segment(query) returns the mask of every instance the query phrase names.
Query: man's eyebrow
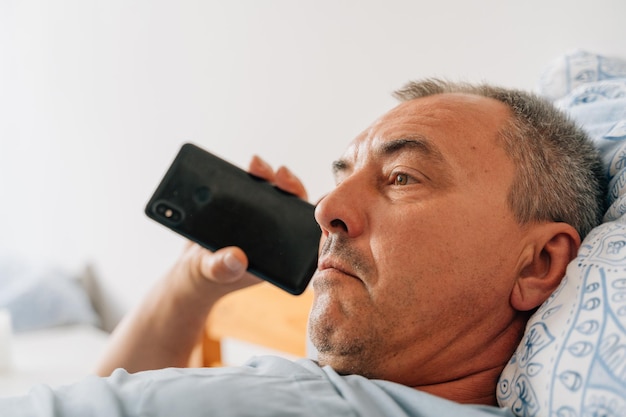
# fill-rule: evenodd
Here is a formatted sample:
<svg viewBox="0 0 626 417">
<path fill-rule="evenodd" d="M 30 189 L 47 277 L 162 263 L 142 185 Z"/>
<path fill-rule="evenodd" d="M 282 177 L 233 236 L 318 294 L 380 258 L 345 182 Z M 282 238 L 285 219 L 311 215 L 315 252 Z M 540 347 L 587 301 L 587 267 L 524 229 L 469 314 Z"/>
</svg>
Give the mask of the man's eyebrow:
<svg viewBox="0 0 626 417">
<path fill-rule="evenodd" d="M 382 143 L 378 149 L 375 152 L 381 156 L 391 156 L 408 149 L 416 150 L 424 156 L 437 162 L 444 163 L 445 159 L 443 155 L 439 149 L 433 145 L 431 141 L 421 136 L 413 136 L 415 137 L 401 138 Z"/>
<path fill-rule="evenodd" d="M 344 159 L 339 159 L 332 162 L 332 171 L 335 176 L 342 172 L 346 171 L 350 168 L 350 164 Z"/>
<path fill-rule="evenodd" d="M 414 136 L 396 139 L 384 142 L 379 147 L 374 150 L 375 155 L 379 157 L 387 157 L 392 156 L 408 149 L 416 151 L 425 157 L 443 165 L 447 161 L 439 149 L 433 145 L 431 141 L 422 136 Z M 335 176 L 351 169 L 352 165 L 348 160 L 342 158 L 332 162 L 332 171 Z"/>
</svg>

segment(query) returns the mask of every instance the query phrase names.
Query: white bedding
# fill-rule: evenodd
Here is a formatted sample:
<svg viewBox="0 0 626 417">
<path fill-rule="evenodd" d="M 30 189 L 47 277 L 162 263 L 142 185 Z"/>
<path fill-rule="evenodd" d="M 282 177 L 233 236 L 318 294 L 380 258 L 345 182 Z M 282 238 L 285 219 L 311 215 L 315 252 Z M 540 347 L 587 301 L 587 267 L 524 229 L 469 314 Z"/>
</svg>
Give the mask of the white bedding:
<svg viewBox="0 0 626 417">
<path fill-rule="evenodd" d="M 35 384 L 42 383 L 54 386 L 71 383 L 83 378 L 91 372 L 107 341 L 109 333 L 99 328 L 100 319 L 94 297 L 97 293 L 89 288 L 95 279 L 90 268 L 82 268 L 76 272 L 50 264 L 4 254 L 0 259 L 0 396 L 24 394 Z"/>
<path fill-rule="evenodd" d="M 15 334 L 11 338 L 12 351 L 11 370 L 0 372 L 0 396 L 8 396 L 24 394 L 35 384 L 42 383 L 52 386 L 58 386 L 75 382 L 90 374 L 108 339 L 109 333 L 90 325 L 81 324 L 75 325 L 61 326 Z"/>
</svg>

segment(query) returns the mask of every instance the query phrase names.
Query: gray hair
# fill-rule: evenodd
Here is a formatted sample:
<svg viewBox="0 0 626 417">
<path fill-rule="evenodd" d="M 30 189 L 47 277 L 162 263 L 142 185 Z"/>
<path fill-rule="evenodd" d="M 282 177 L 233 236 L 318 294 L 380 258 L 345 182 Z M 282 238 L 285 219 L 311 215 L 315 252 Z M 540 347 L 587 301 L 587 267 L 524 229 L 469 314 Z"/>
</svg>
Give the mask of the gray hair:
<svg viewBox="0 0 626 417">
<path fill-rule="evenodd" d="M 607 181 L 599 153 L 585 132 L 546 99 L 532 93 L 484 84 L 455 83 L 437 79 L 410 82 L 393 94 L 398 100 L 405 101 L 432 95 L 448 93 L 464 93 L 495 99 L 507 105 L 512 113 L 512 117 L 500 133 L 503 147 L 516 166 L 516 174 L 508 196 L 508 202 L 518 222 L 524 224 L 533 221 L 545 221 L 564 222 L 574 227 L 583 239 L 593 227 L 599 224 L 606 209 L 605 199 L 607 187 Z"/>
</svg>

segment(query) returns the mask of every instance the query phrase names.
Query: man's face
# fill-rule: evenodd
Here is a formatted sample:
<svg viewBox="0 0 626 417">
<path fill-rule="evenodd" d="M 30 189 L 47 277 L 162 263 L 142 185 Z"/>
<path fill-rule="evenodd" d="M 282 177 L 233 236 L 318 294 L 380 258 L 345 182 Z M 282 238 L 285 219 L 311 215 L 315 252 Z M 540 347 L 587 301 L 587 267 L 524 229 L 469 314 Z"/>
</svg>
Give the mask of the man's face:
<svg viewBox="0 0 626 417">
<path fill-rule="evenodd" d="M 408 101 L 391 110 L 355 139 L 342 158 L 335 163 L 336 187 L 317 205 L 316 218 L 323 232 L 319 264 L 313 279 L 315 298 L 310 318 L 310 332 L 322 365 L 330 365 L 340 372 L 390 380 L 409 385 L 423 385 L 466 372 L 483 343 L 493 342 L 510 323 L 515 313 L 508 302 L 519 268 L 519 258 L 525 234 L 524 227 L 518 225 L 507 203 L 507 196 L 514 174 L 513 164 L 498 141 L 498 131 L 509 116 L 508 107 L 497 101 L 472 95 L 444 94 Z"/>
</svg>

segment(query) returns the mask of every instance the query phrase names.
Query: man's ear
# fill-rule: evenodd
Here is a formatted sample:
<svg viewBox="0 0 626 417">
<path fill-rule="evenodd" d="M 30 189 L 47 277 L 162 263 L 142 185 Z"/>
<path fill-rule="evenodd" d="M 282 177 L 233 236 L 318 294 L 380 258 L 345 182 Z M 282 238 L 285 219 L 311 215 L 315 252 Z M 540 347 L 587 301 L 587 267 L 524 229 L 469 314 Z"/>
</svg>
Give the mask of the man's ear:
<svg viewBox="0 0 626 417">
<path fill-rule="evenodd" d="M 580 244 L 580 236 L 574 228 L 567 223 L 546 223 L 533 226 L 531 239 L 522 256 L 519 273 L 517 280 L 511 294 L 511 304 L 518 311 L 529 311 L 541 305 L 559 285 L 566 272 L 567 264 L 576 257 Z"/>
</svg>

